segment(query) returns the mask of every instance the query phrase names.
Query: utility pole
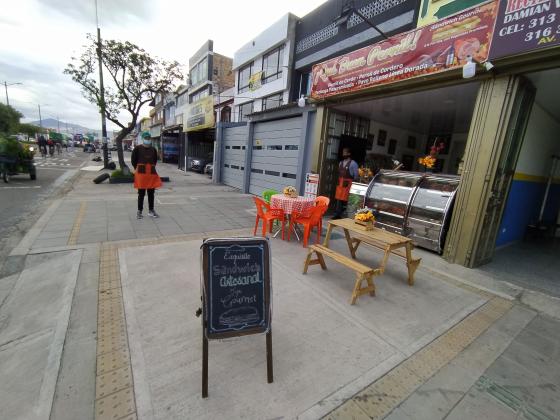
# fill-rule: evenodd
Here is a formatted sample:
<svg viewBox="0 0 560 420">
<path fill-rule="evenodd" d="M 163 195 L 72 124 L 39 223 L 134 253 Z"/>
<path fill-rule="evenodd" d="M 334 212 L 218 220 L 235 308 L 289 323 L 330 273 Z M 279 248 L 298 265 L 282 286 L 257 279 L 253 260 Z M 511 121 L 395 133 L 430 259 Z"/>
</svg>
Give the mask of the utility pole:
<svg viewBox="0 0 560 420">
<path fill-rule="evenodd" d="M 40 104 L 38 104 L 39 118 L 40 125 L 41 131 L 42 133 L 42 127 L 43 129 L 42 122 L 41 111 Z"/>
<path fill-rule="evenodd" d="M 7 87 L 10 86 L 15 85 L 19 85 L 23 84 L 19 82 L 15 83 L 12 83 L 8 84 L 5 80 L 3 83 L 5 87 L 6 102 L 7 106 L 10 106 L 9 101 L 8 91 Z"/>
<path fill-rule="evenodd" d="M 104 164 L 104 168 L 108 168 L 108 158 L 107 135 L 106 121 L 105 110 L 104 87 L 103 78 L 102 61 L 101 38 L 99 25 L 98 14 L 97 0 L 95 0 L 96 19 L 97 33 L 97 51 L 99 71 L 100 100 L 100 108 L 102 128 L 103 160 Z"/>
</svg>

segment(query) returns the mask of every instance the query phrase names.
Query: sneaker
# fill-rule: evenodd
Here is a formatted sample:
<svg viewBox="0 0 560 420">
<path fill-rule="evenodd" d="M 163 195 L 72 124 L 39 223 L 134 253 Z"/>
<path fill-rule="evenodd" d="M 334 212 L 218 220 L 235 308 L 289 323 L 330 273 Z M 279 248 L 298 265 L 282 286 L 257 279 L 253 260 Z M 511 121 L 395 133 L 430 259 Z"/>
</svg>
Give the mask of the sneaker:
<svg viewBox="0 0 560 420">
<path fill-rule="evenodd" d="M 150 210 L 152 211 L 149 211 L 148 215 L 153 218 L 159 218 L 159 216 L 154 210 Z"/>
<path fill-rule="evenodd" d="M 143 218 L 142 211 L 137 211 L 137 219 L 141 219 Z"/>
</svg>

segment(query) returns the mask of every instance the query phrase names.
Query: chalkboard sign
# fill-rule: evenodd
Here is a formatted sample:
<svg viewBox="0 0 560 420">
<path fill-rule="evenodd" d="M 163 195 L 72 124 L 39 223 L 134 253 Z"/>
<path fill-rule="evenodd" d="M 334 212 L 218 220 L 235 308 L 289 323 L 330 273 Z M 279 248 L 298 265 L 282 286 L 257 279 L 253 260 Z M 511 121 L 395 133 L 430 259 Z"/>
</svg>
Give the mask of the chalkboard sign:
<svg viewBox="0 0 560 420">
<path fill-rule="evenodd" d="M 251 334 L 268 332 L 270 325 L 270 307 L 271 295 L 270 272 L 270 254 L 268 238 L 235 238 L 231 239 L 206 239 L 202 246 L 203 282 L 202 286 L 203 298 L 203 323 L 205 334 L 208 339 L 224 338 Z"/>
</svg>

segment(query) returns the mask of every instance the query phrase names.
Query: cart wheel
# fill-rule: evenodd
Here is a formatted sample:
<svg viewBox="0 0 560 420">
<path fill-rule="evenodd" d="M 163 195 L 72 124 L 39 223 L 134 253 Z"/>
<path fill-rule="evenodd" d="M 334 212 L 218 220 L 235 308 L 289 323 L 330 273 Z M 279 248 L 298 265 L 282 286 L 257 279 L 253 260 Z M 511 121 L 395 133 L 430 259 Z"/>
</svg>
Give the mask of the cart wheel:
<svg viewBox="0 0 560 420">
<path fill-rule="evenodd" d="M 36 180 L 36 175 L 37 174 L 33 173 L 31 174 L 30 175 L 30 179 L 32 180 Z"/>
</svg>

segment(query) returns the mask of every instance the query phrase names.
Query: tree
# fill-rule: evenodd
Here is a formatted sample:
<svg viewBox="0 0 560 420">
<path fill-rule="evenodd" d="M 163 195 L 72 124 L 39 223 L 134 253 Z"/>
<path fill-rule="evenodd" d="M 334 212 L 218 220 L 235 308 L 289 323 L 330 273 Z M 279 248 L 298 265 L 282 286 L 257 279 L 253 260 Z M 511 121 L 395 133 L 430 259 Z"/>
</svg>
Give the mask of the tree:
<svg viewBox="0 0 560 420">
<path fill-rule="evenodd" d="M 142 106 L 151 101 L 158 92 L 162 93 L 172 91 L 176 82 L 183 79 L 178 63 L 165 61 L 151 56 L 144 50 L 132 43 L 112 40 L 101 41 L 101 55 L 105 74 L 109 73 L 110 79 L 105 84 L 105 115 L 107 119 L 121 128 L 116 138 L 118 153 L 119 166 L 124 170 L 128 169 L 124 161 L 122 145 L 122 140 L 135 129 Z M 99 74 L 97 56 L 98 41 L 88 34 L 89 43 L 79 58 L 72 57 L 72 61 L 63 72 L 69 75 L 82 87 L 82 93 L 87 100 L 102 109 L 102 100 L 97 79 Z M 123 110 L 128 121 L 122 121 L 120 115 Z"/>
<path fill-rule="evenodd" d="M 38 133 L 45 132 L 47 131 L 45 129 L 41 129 L 41 127 L 31 124 L 24 123 L 20 123 L 19 125 L 18 132 L 25 134 L 29 137 L 34 136 Z"/>
<path fill-rule="evenodd" d="M 0 133 L 11 134 L 15 134 L 18 130 L 20 118 L 24 116 L 12 107 L 8 105 L 0 104 Z"/>
</svg>

